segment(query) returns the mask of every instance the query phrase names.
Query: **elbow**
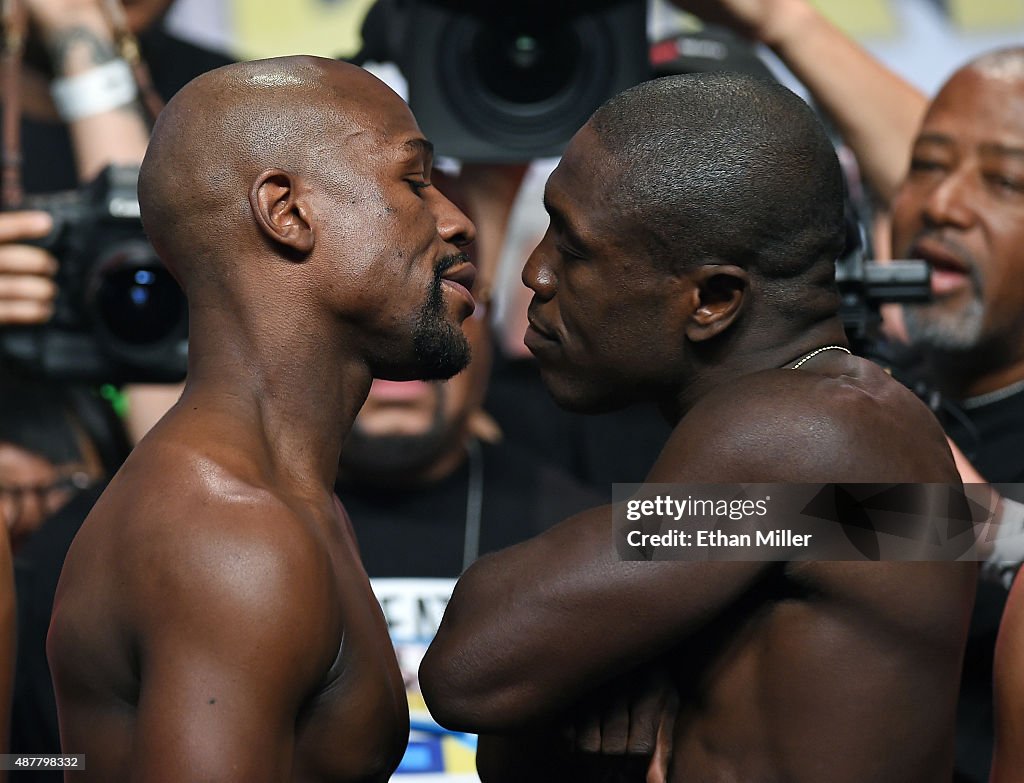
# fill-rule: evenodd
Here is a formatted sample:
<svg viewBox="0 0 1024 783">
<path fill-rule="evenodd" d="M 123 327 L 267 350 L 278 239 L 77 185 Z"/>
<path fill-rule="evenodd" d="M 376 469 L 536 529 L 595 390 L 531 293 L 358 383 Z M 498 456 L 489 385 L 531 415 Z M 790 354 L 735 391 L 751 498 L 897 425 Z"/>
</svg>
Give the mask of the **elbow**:
<svg viewBox="0 0 1024 783">
<path fill-rule="evenodd" d="M 458 654 L 449 654 L 436 640 L 426 652 L 419 668 L 419 685 L 425 703 L 433 719 L 441 726 L 452 731 L 460 731 L 478 733 L 482 732 L 481 725 L 489 719 L 486 710 L 487 696 L 473 686 L 473 679 L 468 667 L 458 664 Z"/>
<path fill-rule="evenodd" d="M 510 683 L 503 683 L 503 678 L 488 675 L 458 653 L 448 654 L 442 646 L 432 645 L 424 657 L 419 670 L 419 683 L 425 703 L 435 721 L 446 729 L 480 734 L 505 732 L 521 728 L 536 718 L 536 705 L 529 697 L 527 688 Z"/>
</svg>

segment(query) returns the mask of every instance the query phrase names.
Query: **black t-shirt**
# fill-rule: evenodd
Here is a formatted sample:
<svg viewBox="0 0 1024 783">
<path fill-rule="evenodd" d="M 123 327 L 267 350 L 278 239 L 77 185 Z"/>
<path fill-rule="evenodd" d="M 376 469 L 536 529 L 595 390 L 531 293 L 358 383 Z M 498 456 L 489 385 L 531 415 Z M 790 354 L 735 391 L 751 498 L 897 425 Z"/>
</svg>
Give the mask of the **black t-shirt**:
<svg viewBox="0 0 1024 783">
<path fill-rule="evenodd" d="M 1011 389 L 971 399 L 959 404 L 950 402 L 949 406 L 956 414 L 946 413 L 944 424 L 947 433 L 964 453 L 983 477 L 991 483 L 1011 482 L 1016 483 L 1024 482 L 1024 388 Z"/>
<path fill-rule="evenodd" d="M 562 410 L 549 395 L 543 384 L 537 363 L 531 359 L 510 360 L 499 356 L 495 361 L 485 406 L 505 432 L 508 441 L 541 456 L 600 493 L 607 503 L 612 499 L 612 483 L 643 483 L 673 430 L 652 404 L 638 405 L 599 415 L 586 415 Z"/>
<path fill-rule="evenodd" d="M 462 572 L 467 528 L 478 507 L 471 497 L 472 458 L 467 460 L 453 474 L 434 484 L 410 488 L 377 487 L 354 481 L 340 481 L 335 488 L 353 524 L 364 564 L 370 577 L 456 577 Z M 480 555 L 512 545 L 533 536 L 577 512 L 601 504 L 601 497 L 554 467 L 511 444 L 480 445 L 479 547 L 475 547 Z"/>
</svg>

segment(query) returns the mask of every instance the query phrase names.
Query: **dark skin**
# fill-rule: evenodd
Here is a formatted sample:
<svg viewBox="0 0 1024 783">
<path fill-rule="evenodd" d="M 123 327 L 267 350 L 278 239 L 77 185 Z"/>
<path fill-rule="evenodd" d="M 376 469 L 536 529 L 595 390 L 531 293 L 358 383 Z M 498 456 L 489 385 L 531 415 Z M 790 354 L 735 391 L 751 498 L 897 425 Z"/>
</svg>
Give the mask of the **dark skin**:
<svg viewBox="0 0 1024 783">
<path fill-rule="evenodd" d="M 188 293 L 192 323 L 189 377 L 182 399 L 137 447 L 89 516 L 69 553 L 61 578 L 48 640 L 65 752 L 87 754 L 87 771 L 73 773 L 74 780 L 386 781 L 400 760 L 409 734 L 404 689 L 382 615 L 370 589 L 348 518 L 332 490 L 341 444 L 374 377 L 415 377 L 421 370 L 410 332 L 434 284 L 442 291 L 436 320 L 461 338 L 460 323 L 473 309 L 457 281 L 471 284 L 472 266 L 457 261 L 435 282 L 437 263 L 473 239 L 473 224 L 429 183 L 429 147 L 404 103 L 379 81 L 351 65 L 314 58 L 286 58 L 221 68 L 193 82 L 168 106 L 154 134 L 139 184 L 143 218 L 154 244 Z"/>
<path fill-rule="evenodd" d="M 478 561 L 461 578 L 419 675 L 434 717 L 450 728 L 483 732 L 478 759 L 484 781 L 557 780 L 784 781 L 938 781 L 952 775 L 953 713 L 976 571 L 971 563 L 747 562 L 621 562 L 610 545 L 611 513 L 606 507 L 575 516 L 536 538 Z M 647 480 L 668 483 L 769 482 L 959 482 L 939 426 L 918 400 L 871 363 L 830 349 L 794 370 L 789 366 L 820 346 L 846 344 L 829 297 L 811 285 L 799 301 L 780 306 L 757 273 L 725 264 L 693 265 L 682 271 L 662 270 L 636 250 L 635 230 L 608 207 L 606 183 L 614 177 L 596 134 L 587 126 L 574 139 L 546 189 L 551 228 L 525 267 L 522 279 L 535 292 L 527 337 L 550 392 L 565 406 L 598 411 L 643 394 L 655 398 L 676 427 Z M 608 754 L 596 757 L 567 752 L 566 725 L 577 747 Z M 728 350 L 707 350 L 713 339 L 732 331 Z M 644 682 L 657 673 L 668 681 L 653 690 Z"/>
<path fill-rule="evenodd" d="M 1024 668 L 1020 664 L 1024 651 L 1024 582 L 1014 580 L 1000 626 L 994 661 L 995 706 L 997 736 L 990 783 L 1011 783 L 1018 779 L 1024 762 L 1024 751 L 1019 740 L 1024 734 Z"/>
</svg>

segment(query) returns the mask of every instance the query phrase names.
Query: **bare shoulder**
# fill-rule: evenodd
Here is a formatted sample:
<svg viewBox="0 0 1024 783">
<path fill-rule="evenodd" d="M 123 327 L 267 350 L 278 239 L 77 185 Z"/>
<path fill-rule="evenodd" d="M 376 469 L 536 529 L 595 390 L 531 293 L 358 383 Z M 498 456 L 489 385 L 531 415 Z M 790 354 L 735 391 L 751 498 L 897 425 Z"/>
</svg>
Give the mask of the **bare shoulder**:
<svg viewBox="0 0 1024 783">
<path fill-rule="evenodd" d="M 657 481 L 902 482 L 957 482 L 959 477 L 938 421 L 917 397 L 872 362 L 851 355 L 831 365 L 839 370 L 830 374 L 784 369 L 763 371 L 744 376 L 704 397 L 678 424 L 651 477 Z"/>
<path fill-rule="evenodd" d="M 76 618 L 86 618 L 98 610 L 139 645 L 165 637 L 170 630 L 249 627 L 271 633 L 282 626 L 278 618 L 287 617 L 289 632 L 315 642 L 310 659 L 330 658 L 337 649 L 331 638 L 340 635 L 331 552 L 325 542 L 332 508 L 316 509 L 280 495 L 245 471 L 192 444 L 156 441 L 147 443 L 134 452 L 94 508 L 73 545 L 59 587 L 58 600 Z"/>
</svg>

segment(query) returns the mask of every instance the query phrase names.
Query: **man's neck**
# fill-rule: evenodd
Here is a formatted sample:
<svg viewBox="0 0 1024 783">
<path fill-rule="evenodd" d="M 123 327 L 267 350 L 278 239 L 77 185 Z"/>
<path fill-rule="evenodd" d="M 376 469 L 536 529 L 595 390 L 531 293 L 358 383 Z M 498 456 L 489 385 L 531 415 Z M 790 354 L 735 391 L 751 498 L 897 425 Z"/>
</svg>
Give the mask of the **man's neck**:
<svg viewBox="0 0 1024 783">
<path fill-rule="evenodd" d="M 663 400 L 660 411 L 673 426 L 702 398 L 724 384 L 732 383 L 738 378 L 758 372 L 786 367 L 803 359 L 810 359 L 811 355 L 823 348 L 846 345 L 846 339 L 841 322 L 836 318 L 829 318 L 801 332 L 799 336 L 785 338 L 777 333 L 763 332 L 752 333 L 745 343 L 728 349 L 728 355 L 725 359 L 715 356 L 702 364 L 698 358 L 697 366 L 687 375 L 692 379 L 667 405 Z"/>
<path fill-rule="evenodd" d="M 258 446 L 278 477 L 301 485 L 316 481 L 326 488 L 334 485 L 341 446 L 367 396 L 372 378 L 368 366 L 342 344 L 326 345 L 313 340 L 284 343 L 274 335 L 294 333 L 293 329 L 249 331 L 236 329 L 219 331 L 209 324 L 193 324 L 188 379 L 181 405 L 201 404 L 259 436 Z M 227 333 L 235 337 L 230 342 L 223 337 Z"/>
</svg>

